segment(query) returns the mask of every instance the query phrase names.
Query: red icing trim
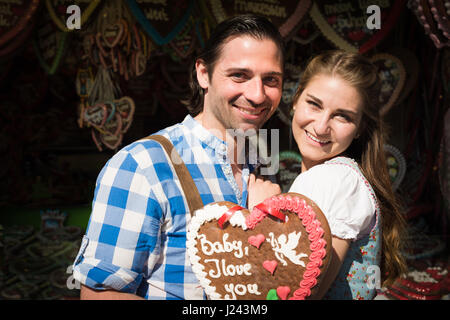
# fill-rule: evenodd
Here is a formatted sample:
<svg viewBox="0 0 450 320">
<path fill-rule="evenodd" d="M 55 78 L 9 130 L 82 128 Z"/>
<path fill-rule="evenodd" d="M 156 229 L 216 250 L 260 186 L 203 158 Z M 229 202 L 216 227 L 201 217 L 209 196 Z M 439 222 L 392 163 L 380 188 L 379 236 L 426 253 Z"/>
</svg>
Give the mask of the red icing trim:
<svg viewBox="0 0 450 320">
<path fill-rule="evenodd" d="M 288 210 L 297 214 L 305 228 L 308 234 L 308 238 L 311 242 L 310 247 L 311 252 L 308 263 L 302 279 L 299 285 L 301 287 L 296 290 L 290 300 L 302 300 L 311 295 L 311 290 L 317 283 L 317 279 L 321 272 L 320 269 L 323 263 L 323 259 L 326 254 L 325 246 L 328 244 L 323 237 L 325 233 L 313 209 L 308 205 L 304 199 L 294 198 L 290 195 L 284 196 L 281 195 L 267 199 L 262 203 L 254 207 L 251 213 L 246 219 L 246 224 L 249 229 L 253 229 L 267 214 L 271 214 L 280 210 Z"/>
<path fill-rule="evenodd" d="M 233 207 L 232 207 L 219 218 L 218 223 L 220 228 L 223 229 L 223 227 L 224 223 L 228 221 L 236 211 L 244 209 L 243 207 L 237 205 Z"/>
</svg>

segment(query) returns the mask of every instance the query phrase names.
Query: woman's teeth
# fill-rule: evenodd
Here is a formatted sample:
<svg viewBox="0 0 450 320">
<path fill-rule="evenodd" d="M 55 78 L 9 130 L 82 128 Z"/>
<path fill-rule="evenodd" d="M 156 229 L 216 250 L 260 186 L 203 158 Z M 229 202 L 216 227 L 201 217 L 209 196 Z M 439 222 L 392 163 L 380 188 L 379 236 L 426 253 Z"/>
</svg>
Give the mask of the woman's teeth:
<svg viewBox="0 0 450 320">
<path fill-rule="evenodd" d="M 314 141 L 322 144 L 325 144 L 331 142 L 328 140 L 320 140 L 313 136 L 308 132 L 306 130 L 306 135 Z"/>
</svg>

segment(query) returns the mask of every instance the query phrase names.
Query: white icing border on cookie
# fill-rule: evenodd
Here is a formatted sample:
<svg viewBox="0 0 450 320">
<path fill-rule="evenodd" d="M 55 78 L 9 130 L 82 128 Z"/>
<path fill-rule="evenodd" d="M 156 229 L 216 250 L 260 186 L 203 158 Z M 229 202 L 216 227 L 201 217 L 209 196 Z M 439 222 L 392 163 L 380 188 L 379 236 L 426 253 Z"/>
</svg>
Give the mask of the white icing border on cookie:
<svg viewBox="0 0 450 320">
<path fill-rule="evenodd" d="M 207 205 L 195 212 L 187 229 L 187 235 L 186 248 L 192 268 L 192 269 L 209 298 L 213 300 L 222 298 L 220 294 L 216 292 L 216 287 L 210 285 L 211 281 L 206 278 L 207 273 L 204 271 L 205 267 L 199 263 L 200 258 L 197 254 L 198 250 L 196 247 L 198 236 L 198 232 L 200 228 L 205 222 L 209 222 L 214 219 L 219 220 L 221 216 L 230 209 L 226 206 L 215 203 L 213 204 Z M 240 227 L 245 231 L 247 227 L 243 213 L 238 209 L 232 216 L 228 222 L 234 227 Z"/>
</svg>

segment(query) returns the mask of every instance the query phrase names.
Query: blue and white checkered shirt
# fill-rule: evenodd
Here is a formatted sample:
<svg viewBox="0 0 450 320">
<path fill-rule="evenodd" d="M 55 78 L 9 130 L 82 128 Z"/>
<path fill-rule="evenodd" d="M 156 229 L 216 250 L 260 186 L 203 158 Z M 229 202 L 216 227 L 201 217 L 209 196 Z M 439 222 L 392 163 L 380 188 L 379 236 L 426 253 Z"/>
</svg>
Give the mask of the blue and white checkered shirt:
<svg viewBox="0 0 450 320">
<path fill-rule="evenodd" d="M 186 249 L 186 227 L 190 220 L 190 213 L 178 179 L 160 144 L 152 140 L 139 140 L 123 148 L 109 160 L 98 176 L 89 224 L 80 249 L 74 263 L 74 278 L 89 287 L 97 290 L 112 289 L 122 292 L 134 293 L 147 299 L 204 299 L 204 294 L 190 265 Z M 247 182 L 251 167 L 246 165 L 242 172 L 243 192 L 241 193 L 232 173 L 230 162 L 227 157 L 226 143 L 213 135 L 189 115 L 183 122 L 162 130 L 157 133 L 169 138 L 185 163 L 198 189 L 204 204 L 219 201 L 229 201 L 246 207 L 247 197 Z"/>
</svg>

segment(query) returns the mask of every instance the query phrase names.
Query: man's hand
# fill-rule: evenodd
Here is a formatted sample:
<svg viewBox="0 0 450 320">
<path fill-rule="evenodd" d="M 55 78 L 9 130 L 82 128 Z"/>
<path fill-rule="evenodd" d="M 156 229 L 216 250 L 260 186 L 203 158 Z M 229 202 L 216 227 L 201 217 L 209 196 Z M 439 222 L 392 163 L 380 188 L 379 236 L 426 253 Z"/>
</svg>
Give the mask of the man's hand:
<svg viewBox="0 0 450 320">
<path fill-rule="evenodd" d="M 133 294 L 125 293 L 120 292 L 112 290 L 108 290 L 102 291 L 98 290 L 94 290 L 83 285 L 81 286 L 80 299 L 83 300 L 146 300 L 139 296 Z"/>
<path fill-rule="evenodd" d="M 257 177 L 253 174 L 250 174 L 248 185 L 248 207 L 251 212 L 254 206 L 262 202 L 267 198 L 281 193 L 281 189 L 279 185 L 275 183 L 273 183 L 269 180 L 265 180 L 261 177 Z"/>
</svg>

